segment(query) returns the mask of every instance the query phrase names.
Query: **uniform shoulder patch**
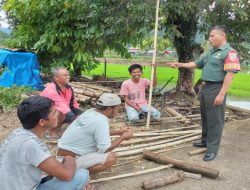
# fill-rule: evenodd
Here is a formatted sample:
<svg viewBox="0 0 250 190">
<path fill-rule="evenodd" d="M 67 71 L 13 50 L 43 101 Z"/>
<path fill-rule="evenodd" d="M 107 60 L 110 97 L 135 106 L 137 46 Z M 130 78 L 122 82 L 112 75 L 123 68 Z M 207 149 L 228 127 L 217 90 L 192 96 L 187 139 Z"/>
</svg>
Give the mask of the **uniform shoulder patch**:
<svg viewBox="0 0 250 190">
<path fill-rule="evenodd" d="M 228 53 L 224 63 L 224 71 L 239 71 L 240 69 L 240 65 L 238 55 L 236 51 L 234 50 L 230 50 Z"/>
</svg>

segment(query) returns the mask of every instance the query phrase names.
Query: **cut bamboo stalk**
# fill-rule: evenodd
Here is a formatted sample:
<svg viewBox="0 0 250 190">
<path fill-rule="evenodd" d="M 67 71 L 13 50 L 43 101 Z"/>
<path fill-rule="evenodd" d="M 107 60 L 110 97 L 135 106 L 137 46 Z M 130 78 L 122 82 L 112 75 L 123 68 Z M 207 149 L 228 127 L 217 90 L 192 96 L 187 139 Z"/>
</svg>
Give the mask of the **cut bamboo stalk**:
<svg viewBox="0 0 250 190">
<path fill-rule="evenodd" d="M 136 149 L 122 152 L 118 152 L 116 153 L 117 157 L 132 155 L 136 154 L 141 153 L 145 150 L 155 150 L 163 148 L 165 148 L 177 145 L 188 142 L 200 139 L 202 137 L 199 135 L 196 136 L 184 139 L 169 143 L 165 144 L 162 144 L 150 147 Z"/>
<path fill-rule="evenodd" d="M 183 117 L 182 114 L 179 113 L 174 109 L 170 107 L 166 107 L 166 109 L 165 110 L 172 115 L 178 117 Z"/>
<path fill-rule="evenodd" d="M 143 154 L 144 158 L 155 162 L 161 164 L 173 164 L 176 168 L 189 172 L 199 174 L 212 178 L 217 178 L 219 174 L 219 171 L 206 166 L 201 165 L 197 163 L 185 161 L 183 161 L 171 158 L 166 156 L 162 157 L 155 154 L 149 151 L 144 151 Z"/>
<path fill-rule="evenodd" d="M 165 186 L 175 183 L 180 182 L 184 179 L 184 174 L 180 175 L 182 174 L 176 173 L 178 174 L 174 174 L 170 176 L 164 177 L 159 178 L 147 181 L 142 182 L 141 185 L 142 188 L 148 190 L 148 189 L 152 189 Z"/>
<path fill-rule="evenodd" d="M 186 124 L 191 123 L 190 120 L 189 121 L 186 117 L 179 113 L 177 111 L 170 107 L 167 107 L 166 110 L 167 112 L 174 116 L 181 117 L 182 117 L 181 122 L 185 123 Z"/>
<path fill-rule="evenodd" d="M 114 152 L 118 152 L 131 150 L 136 149 L 147 147 L 151 147 L 156 145 L 163 144 L 171 142 L 178 140 L 179 140 L 191 137 L 200 133 L 194 133 L 192 134 L 185 135 L 178 137 L 169 139 L 155 142 L 151 143 L 140 144 L 132 146 L 126 147 L 120 147 L 113 150 Z"/>
<path fill-rule="evenodd" d="M 99 98 L 101 95 L 101 93 L 96 93 L 85 90 L 82 90 L 74 88 L 74 92 L 87 96 L 94 97 L 95 98 Z"/>
<path fill-rule="evenodd" d="M 158 140 L 170 137 L 175 137 L 180 135 L 176 134 L 177 135 L 167 135 L 152 137 L 148 137 L 141 139 L 143 138 L 126 141 L 124 141 L 120 144 L 123 146 L 127 146 L 133 144 L 145 142 L 149 142 L 151 141 Z"/>
<path fill-rule="evenodd" d="M 139 157 L 141 158 L 137 158 L 126 162 L 116 164 L 111 167 L 115 167 L 127 164 L 137 161 L 142 159 L 142 157 Z"/>
<path fill-rule="evenodd" d="M 193 133 L 199 133 L 201 132 L 200 128 L 199 130 L 193 130 L 177 131 L 168 132 L 158 133 L 149 133 L 151 132 L 143 133 L 136 133 L 132 136 L 135 137 L 139 137 L 152 136 L 156 136 L 171 135 L 177 135 L 177 134 L 179 135 Z"/>
<path fill-rule="evenodd" d="M 188 152 L 189 157 L 190 156 L 199 154 L 204 153 L 206 152 L 206 148 L 199 148 L 199 149 Z"/>
<path fill-rule="evenodd" d="M 201 174 L 197 174 L 188 172 L 182 172 L 184 173 L 184 177 L 187 178 L 200 180 L 202 177 L 202 175 Z"/>
<path fill-rule="evenodd" d="M 189 144 L 187 145 L 186 145 L 175 147 L 162 150 L 154 151 L 154 153 L 159 154 L 164 152 L 168 152 L 179 149 L 188 147 L 193 146 Z"/>
<path fill-rule="evenodd" d="M 109 177 L 93 180 L 90 181 L 90 183 L 94 183 L 106 181 L 110 181 L 111 180 L 124 178 L 128 177 L 137 176 L 143 174 L 149 173 L 162 170 L 167 169 L 173 167 L 173 165 L 171 164 L 163 166 L 162 166 L 146 170 L 142 171 L 135 172 L 131 173 L 125 174 Z"/>
<path fill-rule="evenodd" d="M 87 88 L 85 87 L 94 89 L 104 92 L 110 93 L 113 91 L 104 87 L 91 84 L 87 84 L 76 82 L 72 82 L 73 87 L 74 85 L 78 87 L 82 87 L 85 88 L 83 87 Z"/>
</svg>

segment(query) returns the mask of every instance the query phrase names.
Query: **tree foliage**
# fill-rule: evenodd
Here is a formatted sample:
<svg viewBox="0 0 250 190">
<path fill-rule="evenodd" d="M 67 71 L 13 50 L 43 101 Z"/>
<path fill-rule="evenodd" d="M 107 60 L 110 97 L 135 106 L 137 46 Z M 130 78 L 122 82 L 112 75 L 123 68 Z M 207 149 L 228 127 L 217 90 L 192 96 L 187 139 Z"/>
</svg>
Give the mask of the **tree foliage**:
<svg viewBox="0 0 250 190">
<path fill-rule="evenodd" d="M 154 13 L 150 8 L 155 2 L 152 0 L 146 2 L 138 0 L 46 0 L 27 0 L 23 1 L 15 0 L 6 0 L 4 3 L 4 8 L 7 12 L 14 29 L 9 45 L 13 47 L 17 47 L 36 51 L 41 59 L 42 66 L 49 67 L 52 63 L 56 64 L 63 63 L 69 67 L 69 63 L 73 63 L 75 72 L 80 75 L 82 70 L 91 70 L 96 66 L 97 62 L 95 58 L 103 57 L 105 50 L 110 49 L 114 50 L 122 56 L 126 57 L 130 56 L 127 52 L 126 45 L 130 43 L 135 44 L 141 39 L 151 25 Z"/>
<path fill-rule="evenodd" d="M 216 25 L 225 25 L 229 28 L 228 40 L 238 51 L 242 56 L 246 56 L 248 51 L 244 42 L 249 42 L 250 38 L 249 34 L 249 8 L 250 0 L 217 0 L 213 1 L 197 0 L 178 1 L 172 0 L 165 1 L 162 2 L 161 9 L 161 14 L 163 18 L 161 25 L 166 34 L 172 41 L 177 51 L 178 57 L 180 62 L 188 62 L 193 60 L 196 58 L 195 54 L 200 54 L 204 51 L 201 45 L 202 40 L 197 40 L 197 37 L 206 34 L 207 37 L 207 32 L 210 27 Z M 179 78 L 177 84 L 177 89 L 187 91 L 188 93 L 195 94 L 192 88 L 193 80 L 193 70 L 179 69 Z"/>
<path fill-rule="evenodd" d="M 208 24 L 207 25 L 208 27 L 214 24 L 219 24 L 227 26 L 228 32 L 228 40 L 233 47 L 238 51 L 241 56 L 241 58 L 250 59 L 250 55 L 248 53 L 249 49 L 248 45 L 245 44 L 250 42 L 250 23 L 249 25 L 250 20 L 249 16 L 250 14 L 250 1 L 248 0 L 215 0 L 204 12 L 204 22 Z"/>
</svg>

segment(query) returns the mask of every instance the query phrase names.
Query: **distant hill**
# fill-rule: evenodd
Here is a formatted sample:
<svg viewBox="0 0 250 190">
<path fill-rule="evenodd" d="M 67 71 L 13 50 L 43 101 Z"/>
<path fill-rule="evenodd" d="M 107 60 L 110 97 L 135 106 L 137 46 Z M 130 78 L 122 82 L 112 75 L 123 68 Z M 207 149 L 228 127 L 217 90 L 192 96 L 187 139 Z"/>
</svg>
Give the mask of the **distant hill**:
<svg viewBox="0 0 250 190">
<path fill-rule="evenodd" d="M 11 29 L 7 28 L 0 28 L 0 32 L 1 31 L 9 35 L 11 33 Z"/>
</svg>

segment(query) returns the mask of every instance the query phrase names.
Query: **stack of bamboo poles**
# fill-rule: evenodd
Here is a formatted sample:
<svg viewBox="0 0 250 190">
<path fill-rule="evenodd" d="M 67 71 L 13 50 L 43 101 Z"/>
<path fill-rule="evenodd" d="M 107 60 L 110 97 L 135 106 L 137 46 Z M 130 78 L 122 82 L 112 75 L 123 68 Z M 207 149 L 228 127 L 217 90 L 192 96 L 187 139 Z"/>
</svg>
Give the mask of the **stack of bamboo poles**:
<svg viewBox="0 0 250 190">
<path fill-rule="evenodd" d="M 103 93 L 110 93 L 113 91 L 110 89 L 109 88 L 94 84 L 86 84 L 82 82 L 72 82 L 71 85 L 74 91 L 75 96 L 78 101 L 82 103 L 88 104 L 100 97 Z"/>
<path fill-rule="evenodd" d="M 150 150 L 154 152 L 161 152 L 162 150 L 170 147 L 182 145 L 189 142 L 200 139 L 201 130 L 200 130 L 198 125 L 191 125 L 193 126 L 183 127 L 178 127 L 162 130 L 139 131 L 134 133 L 134 138 L 130 140 L 122 142 L 121 146 L 120 147 L 115 149 L 114 151 L 121 160 L 126 159 L 134 159 L 139 157 L 142 156 L 142 152 L 145 150 Z M 111 137 L 116 139 L 116 136 Z"/>
</svg>

